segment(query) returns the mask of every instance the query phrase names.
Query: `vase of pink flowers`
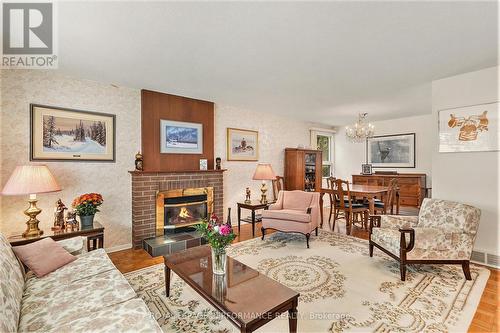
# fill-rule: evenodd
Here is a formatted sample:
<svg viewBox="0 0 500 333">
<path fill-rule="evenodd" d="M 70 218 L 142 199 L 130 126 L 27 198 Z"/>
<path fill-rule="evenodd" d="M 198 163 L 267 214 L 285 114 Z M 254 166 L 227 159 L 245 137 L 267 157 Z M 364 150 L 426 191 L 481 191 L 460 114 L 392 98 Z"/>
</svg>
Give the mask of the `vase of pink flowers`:
<svg viewBox="0 0 500 333">
<path fill-rule="evenodd" d="M 211 247 L 212 261 L 212 272 L 219 275 L 225 274 L 227 261 L 226 249 L 232 242 L 236 236 L 230 224 L 226 224 L 220 221 L 218 217 L 213 213 L 210 218 L 197 226 L 197 229 L 207 241 Z"/>
</svg>

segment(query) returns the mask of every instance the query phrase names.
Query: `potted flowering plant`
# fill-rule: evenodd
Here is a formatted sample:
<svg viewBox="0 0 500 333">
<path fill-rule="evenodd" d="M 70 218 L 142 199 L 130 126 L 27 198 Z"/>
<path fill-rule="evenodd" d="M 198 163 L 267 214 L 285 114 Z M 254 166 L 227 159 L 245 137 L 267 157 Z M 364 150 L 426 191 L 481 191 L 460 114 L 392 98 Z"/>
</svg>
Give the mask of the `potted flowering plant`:
<svg viewBox="0 0 500 333">
<path fill-rule="evenodd" d="M 220 222 L 218 217 L 213 213 L 208 221 L 204 221 L 195 227 L 208 242 L 211 247 L 212 253 L 212 269 L 214 274 L 225 274 L 226 268 L 226 247 L 229 246 L 236 237 L 231 225 Z"/>
<path fill-rule="evenodd" d="M 103 203 L 103 199 L 101 194 L 95 193 L 88 193 L 80 196 L 74 199 L 72 205 L 76 212 L 76 214 L 80 216 L 81 224 L 82 227 L 88 226 L 92 226 L 95 213 L 99 211 L 98 207 Z"/>
</svg>

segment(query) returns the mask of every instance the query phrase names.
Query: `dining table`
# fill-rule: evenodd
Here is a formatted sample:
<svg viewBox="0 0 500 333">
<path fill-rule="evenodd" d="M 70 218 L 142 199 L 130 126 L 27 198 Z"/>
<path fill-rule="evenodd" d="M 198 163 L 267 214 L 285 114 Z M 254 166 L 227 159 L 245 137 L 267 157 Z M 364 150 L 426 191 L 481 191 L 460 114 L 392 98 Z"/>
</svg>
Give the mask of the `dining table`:
<svg viewBox="0 0 500 333">
<path fill-rule="evenodd" d="M 375 199 L 377 198 L 381 199 L 387 194 L 388 190 L 387 186 L 372 185 L 354 184 L 350 184 L 349 187 L 351 197 L 364 198 L 368 200 L 369 205 L 369 209 L 370 215 L 375 215 Z M 320 188 L 320 207 L 323 207 L 323 198 L 324 194 L 334 194 L 334 190 L 329 188 Z M 321 219 L 320 228 L 323 224 L 323 208 L 320 211 Z"/>
</svg>

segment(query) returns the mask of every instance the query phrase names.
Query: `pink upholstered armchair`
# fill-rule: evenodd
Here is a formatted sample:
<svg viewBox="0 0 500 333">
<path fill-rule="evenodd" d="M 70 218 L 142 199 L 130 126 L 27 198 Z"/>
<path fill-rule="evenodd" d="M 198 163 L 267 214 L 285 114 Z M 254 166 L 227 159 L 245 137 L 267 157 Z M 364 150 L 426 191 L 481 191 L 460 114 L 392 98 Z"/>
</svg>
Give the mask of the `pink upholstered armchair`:
<svg viewBox="0 0 500 333">
<path fill-rule="evenodd" d="M 268 210 L 263 211 L 262 218 L 262 239 L 264 239 L 266 229 L 273 229 L 283 232 L 298 233 L 305 234 L 307 246 L 309 249 L 309 240 L 311 232 L 315 230 L 317 237 L 320 217 L 319 196 L 319 192 L 307 192 L 296 190 L 294 191 L 280 191 L 276 203 L 269 206 Z"/>
</svg>

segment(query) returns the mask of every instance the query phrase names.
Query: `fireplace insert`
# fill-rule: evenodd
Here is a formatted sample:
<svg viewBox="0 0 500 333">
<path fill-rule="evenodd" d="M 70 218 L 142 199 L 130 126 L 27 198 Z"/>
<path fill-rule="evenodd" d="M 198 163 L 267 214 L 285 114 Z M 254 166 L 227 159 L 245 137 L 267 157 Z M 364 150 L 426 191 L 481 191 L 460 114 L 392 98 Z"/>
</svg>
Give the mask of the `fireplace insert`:
<svg viewBox="0 0 500 333">
<path fill-rule="evenodd" d="M 185 227 L 194 225 L 199 223 L 199 221 L 205 219 L 207 216 L 208 211 L 207 202 L 207 197 L 206 193 L 201 195 L 192 195 L 179 197 L 167 198 L 164 199 L 164 229 L 174 229 L 180 227 Z"/>
<path fill-rule="evenodd" d="M 194 188 L 176 189 L 158 192 L 156 199 L 156 232 L 157 236 L 167 233 L 181 231 L 192 228 L 201 221 L 211 215 L 213 211 L 213 188 L 208 187 L 204 188 Z"/>
</svg>

